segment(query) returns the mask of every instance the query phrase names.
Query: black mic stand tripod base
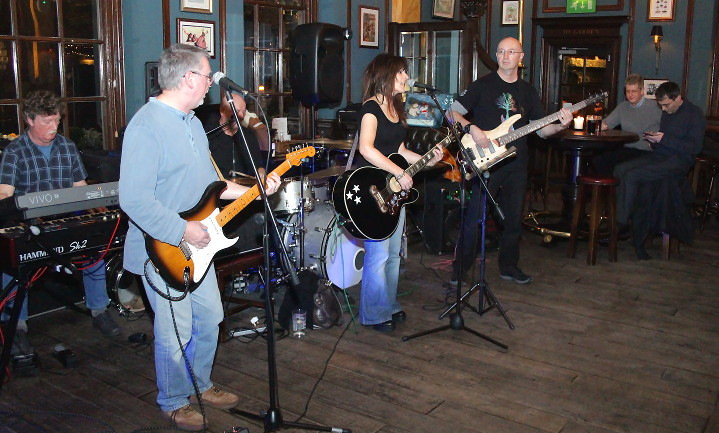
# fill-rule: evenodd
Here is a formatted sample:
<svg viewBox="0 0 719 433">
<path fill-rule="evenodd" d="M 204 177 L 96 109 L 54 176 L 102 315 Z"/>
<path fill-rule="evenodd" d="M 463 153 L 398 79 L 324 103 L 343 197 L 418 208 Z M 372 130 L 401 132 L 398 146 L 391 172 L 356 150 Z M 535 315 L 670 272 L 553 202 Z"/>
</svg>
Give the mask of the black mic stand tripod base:
<svg viewBox="0 0 719 433">
<path fill-rule="evenodd" d="M 501 306 L 489 289 L 485 282 L 476 285 L 462 296 L 461 289 L 461 278 L 457 281 L 456 292 L 456 297 L 459 301 L 454 303 L 451 307 L 440 316 L 440 320 L 449 313 L 449 324 L 441 326 L 437 328 L 402 337 L 402 341 L 407 341 L 411 339 L 443 331 L 448 329 L 457 330 L 464 330 L 472 334 L 496 345 L 504 350 L 508 350 L 508 346 L 493 338 L 465 326 L 462 314 L 462 307 L 465 303 L 465 298 L 471 294 L 475 288 L 481 285 L 486 288 L 487 297 L 491 296 L 492 302 L 489 307 L 483 310 L 476 309 L 470 306 L 472 310 L 481 314 L 498 305 L 498 308 L 513 330 L 514 327 Z M 482 260 L 484 260 L 484 217 L 482 220 Z M 465 190 L 462 185 L 460 194 L 461 208 L 463 208 L 465 199 Z M 486 189 L 481 192 L 484 199 L 482 204 L 486 210 L 486 197 L 487 191 Z M 464 226 L 464 214 L 462 214 L 459 225 Z M 483 275 L 483 261 L 480 268 Z M 480 289 L 480 296 L 484 293 Z M 459 249 L 464 247 L 463 242 Z M 461 251 L 458 252 L 461 258 Z"/>
<path fill-rule="evenodd" d="M 496 307 L 505 320 L 510 329 L 515 329 L 514 325 L 506 313 L 506 311 L 491 290 L 485 276 L 486 257 L 485 242 L 486 237 L 487 199 L 488 190 L 485 184 L 481 194 L 481 201 L 480 205 L 482 210 L 480 216 L 481 235 L 480 238 L 480 271 L 479 282 L 474 285 L 438 317 L 442 319 L 456 307 L 457 303 L 461 303 L 468 308 L 481 316 Z M 477 291 L 479 292 L 478 306 L 476 308 L 468 303 L 467 298 Z M 481 175 L 478 180 L 484 184 L 484 180 Z M 462 284 L 459 278 L 457 284 L 458 288 Z M 485 178 L 490 175 L 485 171 L 483 174 Z M 464 248 L 464 241 L 460 247 Z"/>
<path fill-rule="evenodd" d="M 508 346 L 493 338 L 465 326 L 464 319 L 462 315 L 462 308 L 463 302 L 456 302 L 453 307 L 454 311 L 449 314 L 449 324 L 411 335 L 402 337 L 402 341 L 407 341 L 415 338 L 440 332 L 449 329 L 457 331 L 464 330 L 472 334 L 496 345 L 504 350 L 508 350 Z M 485 199 L 489 192 L 486 185 L 483 180 L 481 174 L 461 144 L 461 140 L 458 133 L 455 125 L 449 124 L 449 131 L 454 135 L 464 159 L 478 176 L 483 188 L 483 196 Z M 442 118 L 448 121 L 445 111 L 442 108 L 436 97 L 435 90 L 427 90 L 442 115 Z M 464 173 L 461 174 L 462 184 L 460 188 L 460 208 L 464 210 L 465 202 L 465 187 L 464 182 L 465 178 Z M 461 294 L 461 277 L 456 287 L 456 299 L 460 300 Z M 460 226 L 464 227 L 464 212 L 462 212 L 460 219 Z M 464 241 L 460 247 L 464 247 Z M 459 251 L 460 256 L 461 258 L 461 251 Z"/>
</svg>

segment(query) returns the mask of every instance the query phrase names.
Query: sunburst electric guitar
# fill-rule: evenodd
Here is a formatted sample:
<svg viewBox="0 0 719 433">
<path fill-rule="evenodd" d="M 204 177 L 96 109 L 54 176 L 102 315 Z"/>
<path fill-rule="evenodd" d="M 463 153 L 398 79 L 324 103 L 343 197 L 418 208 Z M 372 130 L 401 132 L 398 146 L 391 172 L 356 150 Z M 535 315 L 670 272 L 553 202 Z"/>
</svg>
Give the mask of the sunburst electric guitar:
<svg viewBox="0 0 719 433">
<path fill-rule="evenodd" d="M 395 177 L 386 171 L 372 166 L 368 166 L 345 172 L 339 176 L 333 188 L 332 199 L 336 211 L 345 218 L 345 227 L 354 236 L 361 239 L 380 240 L 386 239 L 396 230 L 399 220 L 400 212 L 402 207 L 417 200 L 419 196 L 418 191 L 413 188 L 408 191 L 403 190 Z M 454 140 L 454 136 L 450 134 L 434 146 L 416 162 L 410 166 L 402 155 L 396 154 L 390 154 L 389 159 L 404 170 L 405 175 L 412 177 L 420 170 L 425 167 L 434 156 L 433 150 L 436 146 L 441 150 Z"/>
<path fill-rule="evenodd" d="M 487 170 L 504 159 L 515 154 L 516 150 L 513 146 L 506 148 L 507 144 L 558 120 L 560 111 L 532 122 L 518 129 L 510 131 L 511 126 L 521 118 L 520 114 L 513 115 L 491 131 L 484 132 L 491 143 L 488 148 L 482 148 L 475 143 L 470 134 L 465 134 L 462 138 L 460 143 L 471 160 L 472 169 L 466 170 L 466 179 L 475 176 L 476 172 L 482 172 Z M 603 92 L 572 105 L 569 110 L 573 112 L 581 109 L 591 104 L 604 99 L 609 93 Z"/>
<path fill-rule="evenodd" d="M 258 185 L 253 186 L 241 196 L 225 207 L 220 211 L 218 204 L 221 194 L 226 188 L 226 182 L 216 181 L 208 186 L 199 202 L 192 208 L 178 214 L 187 221 L 199 221 L 206 226 L 210 237 L 210 243 L 204 248 L 196 248 L 184 240 L 177 246 L 159 241 L 145 234 L 145 243 L 148 254 L 153 264 L 167 284 L 177 290 L 184 291 L 187 287 L 191 292 L 198 286 L 204 277 L 216 253 L 235 244 L 238 238 L 227 239 L 221 228 L 226 224 L 259 195 Z M 280 176 L 292 167 L 300 164 L 303 158 L 315 156 L 315 147 L 307 147 L 287 154 L 286 159 L 271 173 L 276 173 Z"/>
</svg>

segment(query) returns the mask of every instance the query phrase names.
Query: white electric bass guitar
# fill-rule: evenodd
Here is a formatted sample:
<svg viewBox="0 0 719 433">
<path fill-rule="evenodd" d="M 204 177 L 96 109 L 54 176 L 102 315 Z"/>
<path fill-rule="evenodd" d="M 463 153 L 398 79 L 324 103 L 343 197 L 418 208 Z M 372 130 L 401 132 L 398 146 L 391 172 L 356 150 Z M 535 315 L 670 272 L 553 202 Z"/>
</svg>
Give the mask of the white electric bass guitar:
<svg viewBox="0 0 719 433">
<path fill-rule="evenodd" d="M 475 143 L 470 134 L 465 134 L 462 138 L 460 143 L 471 160 L 469 164 L 473 166 L 473 170 L 467 170 L 466 178 L 469 179 L 476 175 L 475 173 L 485 171 L 505 159 L 516 154 L 516 150 L 514 146 L 507 148 L 506 145 L 517 139 L 529 134 L 559 119 L 559 111 L 541 119 L 532 122 L 518 129 L 510 131 L 511 126 L 521 118 L 521 114 L 515 114 L 492 130 L 484 132 L 490 142 L 489 147 L 483 148 Z M 573 112 L 579 110 L 608 96 L 608 92 L 603 92 L 572 105 L 569 110 Z"/>
</svg>

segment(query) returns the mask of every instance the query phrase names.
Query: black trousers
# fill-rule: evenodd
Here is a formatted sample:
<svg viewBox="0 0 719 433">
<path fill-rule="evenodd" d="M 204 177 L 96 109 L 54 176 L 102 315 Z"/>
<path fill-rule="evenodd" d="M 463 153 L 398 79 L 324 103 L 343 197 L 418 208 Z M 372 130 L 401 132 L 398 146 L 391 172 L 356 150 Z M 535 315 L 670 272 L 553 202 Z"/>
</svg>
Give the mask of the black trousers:
<svg viewBox="0 0 719 433">
<path fill-rule="evenodd" d="M 500 272 L 512 270 L 518 266 L 520 254 L 519 244 L 522 228 L 522 210 L 527 181 L 527 169 L 525 165 L 510 163 L 491 172 L 488 182 L 488 186 L 491 193 L 497 201 L 505 216 L 504 220 L 499 219 L 495 211 L 494 215 L 500 229 L 498 263 Z M 476 178 L 471 180 L 471 198 L 466 204 L 464 224 L 455 251 L 455 257 L 453 263 L 453 280 L 458 280 L 460 263 L 462 267 L 462 274 L 466 275 L 470 269 L 477 255 L 478 226 L 482 208 L 481 192 L 482 186 Z M 488 213 L 493 211 L 491 201 L 487 200 L 488 206 Z"/>
</svg>

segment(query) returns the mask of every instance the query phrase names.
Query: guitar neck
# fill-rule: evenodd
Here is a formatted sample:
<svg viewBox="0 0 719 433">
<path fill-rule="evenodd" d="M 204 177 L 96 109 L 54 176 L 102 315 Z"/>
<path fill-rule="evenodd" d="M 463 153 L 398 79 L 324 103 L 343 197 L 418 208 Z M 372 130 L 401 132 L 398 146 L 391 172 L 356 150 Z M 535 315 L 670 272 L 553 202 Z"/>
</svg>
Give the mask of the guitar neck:
<svg viewBox="0 0 719 433">
<path fill-rule="evenodd" d="M 561 112 L 559 111 L 543 118 L 532 122 L 518 129 L 512 131 L 498 138 L 497 141 L 503 146 L 513 141 L 531 133 L 558 120 Z M 607 95 L 605 91 L 605 93 L 592 97 L 572 105 L 569 110 L 573 112 L 577 111 L 601 99 Z"/>
<path fill-rule="evenodd" d="M 247 191 L 234 201 L 223 209 L 218 215 L 216 219 L 221 227 L 226 224 L 243 209 L 259 196 L 260 193 L 258 185 L 254 185 Z M 286 160 L 271 172 L 276 173 L 280 176 L 289 170 L 292 166 L 291 160 Z"/>
<path fill-rule="evenodd" d="M 431 147 L 429 151 L 423 155 L 420 159 L 413 164 L 408 167 L 404 172 L 411 177 L 412 177 L 429 163 L 434 156 L 434 152 L 433 151 L 435 147 L 442 149 L 453 139 L 453 135 L 449 135 L 438 143 Z"/>
</svg>

